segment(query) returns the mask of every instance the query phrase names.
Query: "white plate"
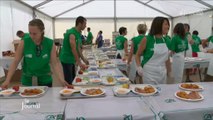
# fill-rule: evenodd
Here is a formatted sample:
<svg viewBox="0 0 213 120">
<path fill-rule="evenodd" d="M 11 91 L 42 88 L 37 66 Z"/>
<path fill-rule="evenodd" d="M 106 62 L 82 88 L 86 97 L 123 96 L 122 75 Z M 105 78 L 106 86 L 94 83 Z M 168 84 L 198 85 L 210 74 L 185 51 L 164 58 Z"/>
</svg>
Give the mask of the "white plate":
<svg viewBox="0 0 213 120">
<path fill-rule="evenodd" d="M 197 101 L 202 101 L 204 99 L 203 94 L 202 96 L 199 92 L 199 95 L 202 97 L 199 99 L 188 99 L 177 96 L 177 93 L 181 91 L 177 91 L 175 94 L 175 98 L 176 97 L 179 99 L 186 101 L 196 102 Z M 190 91 L 184 91 L 188 94 Z"/>
<path fill-rule="evenodd" d="M 88 77 L 88 80 L 85 80 L 85 77 L 81 76 L 77 76 L 77 78 L 76 76 L 73 82 L 74 85 L 86 85 L 88 83 L 89 79 Z M 76 82 L 76 79 L 79 78 L 81 79 L 81 82 Z"/>
<path fill-rule="evenodd" d="M 27 87 L 25 88 L 20 90 L 19 96 L 20 95 L 22 97 L 38 97 L 40 95 L 44 94 L 45 91 L 43 89 L 39 88 L 36 89 L 40 89 L 42 92 L 40 94 L 32 95 L 23 95 L 20 93 L 24 92 L 25 89 L 35 89 L 35 87 L 29 88 L 31 87 Z"/>
<path fill-rule="evenodd" d="M 120 95 L 124 95 L 128 94 L 131 90 L 129 89 L 118 87 L 114 87 L 113 91 L 114 89 L 114 93 L 115 92 Z"/>
<path fill-rule="evenodd" d="M 125 77 L 121 77 L 117 78 L 117 81 L 120 82 L 128 82 L 129 80 L 129 78 Z"/>
<path fill-rule="evenodd" d="M 102 83 L 105 85 L 115 85 L 116 84 L 116 80 L 117 79 L 113 78 L 113 82 L 108 82 L 107 77 L 102 77 Z"/>
<path fill-rule="evenodd" d="M 10 96 L 16 91 L 12 89 L 7 89 L 2 91 L 1 90 L 0 95 L 2 95 L 6 97 Z"/>
<path fill-rule="evenodd" d="M 93 78 L 89 80 L 91 83 L 98 84 L 102 82 L 103 81 L 99 78 Z"/>
<path fill-rule="evenodd" d="M 70 89 L 66 88 L 61 90 L 60 91 L 59 93 L 64 96 L 70 96 L 75 92 L 77 91 L 74 89 Z M 64 93 L 64 91 L 70 91 L 68 93 Z"/>
<path fill-rule="evenodd" d="M 82 95 L 95 97 L 95 96 L 99 96 L 105 94 L 105 90 L 101 88 L 85 88 L 80 91 L 80 92 Z M 85 90 L 91 90 L 92 89 L 99 89 L 103 92 L 100 94 L 92 95 L 84 93 L 87 91 Z"/>
<path fill-rule="evenodd" d="M 181 83 L 183 84 L 179 84 L 179 88 L 184 89 L 182 90 L 195 91 L 202 91 L 204 89 L 203 86 L 196 84 L 197 85 L 199 86 L 199 89 L 191 89 L 185 88 L 180 85 L 185 84 L 194 84 L 196 83 Z"/>
<path fill-rule="evenodd" d="M 149 96 L 154 95 L 157 91 L 157 90 L 154 86 L 147 84 L 143 84 L 141 85 L 131 86 L 131 90 L 135 93 L 139 95 L 145 96 Z M 143 89 L 145 89 L 143 88 L 147 86 L 152 86 L 153 87 L 155 91 L 152 93 L 140 93 L 135 91 L 136 86 L 137 87 Z"/>
<path fill-rule="evenodd" d="M 88 71 L 89 75 L 98 75 L 98 71 L 89 71 L 89 73 Z"/>
</svg>

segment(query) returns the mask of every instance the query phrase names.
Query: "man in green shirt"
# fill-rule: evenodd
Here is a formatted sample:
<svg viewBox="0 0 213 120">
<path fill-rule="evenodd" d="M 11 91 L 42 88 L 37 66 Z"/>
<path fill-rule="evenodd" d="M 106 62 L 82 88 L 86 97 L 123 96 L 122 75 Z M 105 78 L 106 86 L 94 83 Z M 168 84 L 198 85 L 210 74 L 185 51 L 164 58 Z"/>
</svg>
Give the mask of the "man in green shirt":
<svg viewBox="0 0 213 120">
<path fill-rule="evenodd" d="M 64 36 L 63 45 L 60 55 L 60 60 L 62 64 L 65 79 L 69 84 L 73 84 L 72 83 L 75 77 L 75 71 L 76 73 L 75 66 L 76 65 L 77 65 L 81 67 L 81 68 L 85 68 L 86 67 L 85 64 L 82 64 L 80 58 L 81 56 L 84 62 L 85 60 L 82 54 L 80 47 L 81 35 L 81 31 L 85 29 L 86 25 L 86 18 L 79 16 L 76 20 L 75 27 L 71 28 L 72 29 L 67 30 Z"/>
<path fill-rule="evenodd" d="M 117 51 L 117 58 L 124 58 L 124 57 L 128 55 L 128 44 L 127 39 L 128 38 L 124 37 L 127 33 L 127 28 L 123 27 L 119 28 L 119 33 L 120 35 L 115 38 L 115 40 Z M 119 56 L 120 53 L 120 57 Z"/>
<path fill-rule="evenodd" d="M 30 37 L 29 33 L 24 33 L 24 32 L 20 30 L 18 31 L 17 31 L 16 35 L 20 38 L 21 38 L 22 41 L 25 37 L 26 38 Z"/>
<path fill-rule="evenodd" d="M 88 33 L 86 43 L 87 41 L 87 44 L 91 45 L 93 42 L 93 36 L 90 30 L 92 29 L 89 27 L 88 26 L 87 31 Z"/>
</svg>

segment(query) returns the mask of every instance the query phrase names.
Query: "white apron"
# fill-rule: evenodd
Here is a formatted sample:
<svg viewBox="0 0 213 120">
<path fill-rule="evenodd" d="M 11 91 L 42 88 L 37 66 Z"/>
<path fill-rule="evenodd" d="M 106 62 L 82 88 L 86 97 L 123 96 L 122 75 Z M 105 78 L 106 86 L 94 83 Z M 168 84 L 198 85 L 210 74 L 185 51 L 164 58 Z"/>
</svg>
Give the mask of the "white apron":
<svg viewBox="0 0 213 120">
<path fill-rule="evenodd" d="M 183 78 L 184 64 L 184 52 L 179 52 L 181 53 L 175 53 L 172 57 L 172 76 L 174 79 L 174 83 L 181 83 Z"/>
<path fill-rule="evenodd" d="M 120 54 L 122 59 L 123 57 L 124 59 L 124 49 L 122 50 L 117 50 L 116 54 L 116 58 L 118 54 Z"/>
<path fill-rule="evenodd" d="M 188 44 L 188 50 L 186 52 L 186 57 L 192 57 L 192 49 L 191 44 Z"/>
<path fill-rule="evenodd" d="M 132 60 L 132 62 L 130 64 L 129 77 L 130 80 L 135 81 L 136 74 L 137 70 L 137 67 L 135 59 L 135 55 L 133 55 Z M 143 56 L 141 56 L 141 62 L 143 60 Z"/>
<path fill-rule="evenodd" d="M 144 65 L 143 70 L 143 83 L 146 84 L 164 84 L 166 83 L 167 75 L 166 65 L 165 63 L 167 59 L 168 61 L 169 51 L 165 43 L 157 44 L 155 39 L 154 49 L 154 53 L 151 59 Z"/>
</svg>

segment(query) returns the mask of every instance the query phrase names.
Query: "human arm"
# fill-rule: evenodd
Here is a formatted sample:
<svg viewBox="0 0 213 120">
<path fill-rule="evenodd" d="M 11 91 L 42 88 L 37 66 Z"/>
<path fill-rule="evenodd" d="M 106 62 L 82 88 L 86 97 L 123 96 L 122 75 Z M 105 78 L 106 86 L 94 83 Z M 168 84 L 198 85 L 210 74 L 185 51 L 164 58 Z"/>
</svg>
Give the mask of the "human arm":
<svg viewBox="0 0 213 120">
<path fill-rule="evenodd" d="M 17 67 L 21 60 L 23 56 L 24 45 L 24 41 L 23 40 L 21 41 L 20 42 L 18 46 L 17 50 L 15 54 L 15 57 L 11 65 L 10 65 L 8 73 L 5 81 L 2 83 L 1 88 L 6 89 L 4 88 L 8 88 L 8 86 L 10 83 L 11 79 L 15 72 Z"/>
<path fill-rule="evenodd" d="M 132 42 L 130 52 L 128 58 L 127 64 L 131 64 L 130 63 L 132 59 L 134 48 L 134 44 L 132 40 Z"/>
<path fill-rule="evenodd" d="M 59 80 L 63 86 L 69 86 L 69 85 L 64 79 L 63 72 L 62 74 L 62 69 L 60 67 L 60 62 L 58 61 L 55 52 L 56 54 L 56 49 L 54 44 L 53 44 L 51 52 L 51 56 L 50 63 L 54 71 L 54 72 L 56 75 L 58 79 L 56 80 Z"/>
<path fill-rule="evenodd" d="M 84 66 L 81 62 L 79 57 L 78 52 L 76 48 L 76 44 L 75 37 L 73 34 L 71 34 L 69 39 L 70 39 L 71 52 L 72 52 L 75 58 L 76 62 L 76 64 L 80 66 L 80 67 L 84 67 Z M 77 45 L 77 47 L 78 47 L 78 46 Z"/>
</svg>

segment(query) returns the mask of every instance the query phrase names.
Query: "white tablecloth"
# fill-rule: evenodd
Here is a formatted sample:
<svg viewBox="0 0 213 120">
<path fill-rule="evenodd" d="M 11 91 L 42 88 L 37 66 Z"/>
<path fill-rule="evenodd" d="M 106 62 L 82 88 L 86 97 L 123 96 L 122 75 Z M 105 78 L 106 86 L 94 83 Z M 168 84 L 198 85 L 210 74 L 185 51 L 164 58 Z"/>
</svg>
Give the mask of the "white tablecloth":
<svg viewBox="0 0 213 120">
<path fill-rule="evenodd" d="M 49 88 L 49 89 L 45 95 L 39 98 L 35 98 L 19 99 L 0 99 L 0 117 L 4 115 L 4 119 L 2 120 L 57 120 L 57 115 L 59 119 L 59 117 L 62 117 L 65 107 L 66 103 L 66 100 L 61 100 L 59 97 L 59 92 L 61 88 Z M 38 104 L 36 105 L 40 105 L 40 108 L 31 108 L 25 109 L 27 108 L 22 109 L 22 104 L 26 103 L 28 102 L 34 102 Z M 54 118 L 56 119 L 48 119 L 50 118 Z"/>
<path fill-rule="evenodd" d="M 14 59 L 14 57 L 0 57 L 0 67 L 1 65 L 4 69 L 8 70 L 9 68 L 9 67 L 13 61 Z M 22 69 L 21 62 L 20 62 L 17 68 L 18 69 Z"/>
<path fill-rule="evenodd" d="M 144 97 L 143 99 L 146 103 L 150 105 L 149 107 L 157 114 L 162 117 L 168 120 L 210 120 L 208 119 L 203 119 L 210 114 L 211 116 L 213 112 L 213 103 L 212 105 L 213 97 L 212 93 L 213 89 L 213 83 L 207 82 L 209 83 L 198 83 L 204 87 L 204 91 L 200 93 L 204 96 L 204 100 L 203 101 L 195 102 L 191 102 L 180 100 L 179 99 L 175 97 L 175 92 L 180 91 L 178 84 L 168 85 L 159 85 L 159 86 L 161 89 L 160 95 L 156 96 L 148 97 Z"/>
<path fill-rule="evenodd" d="M 207 72 L 207 74 L 213 76 L 213 54 L 212 53 L 208 53 L 198 52 L 198 56 L 202 58 L 205 58 L 209 60 L 209 64 Z"/>
</svg>

